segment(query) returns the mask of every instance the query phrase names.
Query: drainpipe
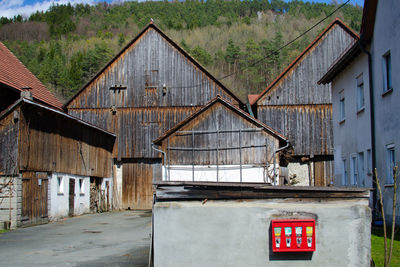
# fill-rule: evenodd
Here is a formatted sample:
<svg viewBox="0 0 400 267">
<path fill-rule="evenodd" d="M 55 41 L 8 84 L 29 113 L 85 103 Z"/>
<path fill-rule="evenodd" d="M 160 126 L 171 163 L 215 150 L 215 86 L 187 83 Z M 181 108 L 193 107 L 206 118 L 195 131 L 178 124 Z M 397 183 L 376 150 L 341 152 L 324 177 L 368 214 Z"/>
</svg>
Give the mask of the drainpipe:
<svg viewBox="0 0 400 267">
<path fill-rule="evenodd" d="M 370 129 L 371 133 L 371 146 L 372 162 L 373 190 L 373 216 L 376 220 L 376 214 L 377 192 L 377 182 L 375 174 L 376 162 L 376 152 L 375 127 L 375 123 L 374 100 L 373 80 L 372 61 L 372 57 L 371 53 L 367 50 L 366 49 L 363 43 L 361 43 L 362 38 L 358 43 L 360 48 L 362 52 L 366 54 L 368 58 L 368 68 L 369 84 L 370 104 L 370 109 L 371 125 Z"/>
<path fill-rule="evenodd" d="M 274 151 L 274 187 L 276 184 L 276 178 L 275 180 L 276 174 L 276 154 L 281 151 L 289 147 L 289 141 L 288 139 L 284 140 L 286 141 L 286 145 L 282 147 L 281 147 Z"/>
<path fill-rule="evenodd" d="M 153 150 L 154 148 L 154 150 L 163 154 L 164 161 L 164 165 L 167 163 L 166 162 L 166 152 L 163 151 L 155 147 L 157 146 L 153 143 L 151 144 Z M 169 180 L 167 176 L 167 168 L 164 166 L 165 171 L 165 177 L 167 181 Z"/>
</svg>

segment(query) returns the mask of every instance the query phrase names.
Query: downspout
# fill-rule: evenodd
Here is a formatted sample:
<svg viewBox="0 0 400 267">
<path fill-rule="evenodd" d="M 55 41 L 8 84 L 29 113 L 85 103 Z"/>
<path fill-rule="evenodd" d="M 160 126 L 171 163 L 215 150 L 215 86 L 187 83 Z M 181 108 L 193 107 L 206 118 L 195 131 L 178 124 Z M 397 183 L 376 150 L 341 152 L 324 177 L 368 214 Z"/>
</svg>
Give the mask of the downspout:
<svg viewBox="0 0 400 267">
<path fill-rule="evenodd" d="M 154 150 L 163 154 L 164 162 L 163 166 L 164 165 L 167 164 L 166 163 L 166 152 L 163 151 L 157 148 L 156 147 L 154 143 L 151 144 L 153 150 L 154 148 Z M 167 168 L 164 166 L 165 174 L 165 179 L 168 181 L 169 180 L 167 176 Z"/>
<path fill-rule="evenodd" d="M 288 139 L 284 140 L 286 141 L 286 145 L 275 150 L 274 153 L 274 187 L 276 184 L 276 178 L 275 180 L 276 174 L 276 154 L 285 149 L 289 147 L 289 141 Z"/>
<path fill-rule="evenodd" d="M 375 174 L 376 162 L 376 151 L 375 128 L 375 123 L 374 100 L 373 80 L 372 61 L 372 57 L 371 53 L 367 50 L 366 49 L 363 43 L 361 43 L 362 38 L 359 42 L 359 46 L 362 52 L 366 54 L 368 58 L 368 68 L 369 84 L 370 104 L 370 109 L 371 125 L 370 129 L 371 133 L 371 143 L 372 165 L 373 187 L 373 216 L 376 220 L 376 213 L 377 193 L 377 182 Z"/>
</svg>

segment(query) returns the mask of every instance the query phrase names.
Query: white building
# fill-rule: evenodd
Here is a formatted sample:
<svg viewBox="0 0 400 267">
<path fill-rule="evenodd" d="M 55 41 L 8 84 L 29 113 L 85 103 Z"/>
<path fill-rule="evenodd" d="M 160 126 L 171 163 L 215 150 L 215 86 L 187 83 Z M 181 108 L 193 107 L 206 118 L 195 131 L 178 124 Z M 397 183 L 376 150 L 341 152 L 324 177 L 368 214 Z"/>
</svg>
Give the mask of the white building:
<svg viewBox="0 0 400 267">
<path fill-rule="evenodd" d="M 400 7 L 397 0 L 365 0 L 360 36 L 360 40 L 349 48 L 345 53 L 328 71 L 320 81 L 322 83 L 332 82 L 333 113 L 335 160 L 335 185 L 375 187 L 373 180 L 373 171 L 376 167 L 383 191 L 385 212 L 388 217 L 392 215 L 393 189 L 393 166 L 399 165 L 400 153 L 400 116 L 399 112 L 400 92 L 400 77 L 395 75 L 400 71 L 400 52 L 398 44 L 400 40 Z M 399 211 L 396 210 L 396 220 L 400 221 Z M 372 204 L 376 207 L 376 194 Z"/>
</svg>

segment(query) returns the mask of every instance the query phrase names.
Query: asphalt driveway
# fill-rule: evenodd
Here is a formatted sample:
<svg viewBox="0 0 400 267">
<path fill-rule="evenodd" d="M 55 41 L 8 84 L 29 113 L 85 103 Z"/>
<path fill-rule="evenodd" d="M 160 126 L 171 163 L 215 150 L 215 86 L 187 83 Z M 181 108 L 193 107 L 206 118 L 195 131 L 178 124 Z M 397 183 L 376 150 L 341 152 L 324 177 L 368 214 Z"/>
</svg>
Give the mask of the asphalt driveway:
<svg viewBox="0 0 400 267">
<path fill-rule="evenodd" d="M 43 225 L 19 229 L 5 233 L 0 234 L 0 266 L 147 266 L 149 254 L 151 223 L 151 213 L 143 211 L 127 211 L 123 212 L 113 212 L 98 214 L 89 214 Z"/>
</svg>

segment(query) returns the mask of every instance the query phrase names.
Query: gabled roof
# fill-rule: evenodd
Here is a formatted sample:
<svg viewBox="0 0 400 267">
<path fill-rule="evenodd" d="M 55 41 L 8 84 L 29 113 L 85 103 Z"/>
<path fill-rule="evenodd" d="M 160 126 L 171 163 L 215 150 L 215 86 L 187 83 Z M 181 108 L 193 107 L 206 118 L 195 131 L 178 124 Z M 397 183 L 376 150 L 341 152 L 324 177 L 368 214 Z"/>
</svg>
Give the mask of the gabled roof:
<svg viewBox="0 0 400 267">
<path fill-rule="evenodd" d="M 181 53 L 193 63 L 197 67 L 203 72 L 212 80 L 217 84 L 233 98 L 238 101 L 239 104 L 243 104 L 241 100 L 212 75 L 198 62 L 192 57 L 176 43 L 171 39 L 163 32 L 151 21 L 137 36 L 133 39 L 113 58 L 90 80 L 73 96 L 65 103 L 63 107 L 65 108 L 88 86 L 99 76 L 115 61 L 130 47 L 135 44 L 137 40 L 141 38 L 149 29 L 153 29 L 159 33 L 164 39 Z"/>
<path fill-rule="evenodd" d="M 55 95 L 48 90 L 33 73 L 29 71 L 23 63 L 0 41 L 0 83 L 6 86 L 14 89 L 18 91 L 22 91 L 27 88 L 31 88 L 32 95 L 34 99 L 50 106 L 60 109 L 62 108 L 62 104 L 55 96 Z"/>
<path fill-rule="evenodd" d="M 190 116 L 185 119 L 175 126 L 167 131 L 158 138 L 152 142 L 155 144 L 160 145 L 162 141 L 177 131 L 204 112 L 217 103 L 221 103 L 226 107 L 239 115 L 246 120 L 256 125 L 277 138 L 283 141 L 288 141 L 288 138 L 283 135 L 282 134 L 263 123 L 251 116 L 247 113 L 240 109 L 236 107 L 228 101 L 218 96 L 212 100 L 205 105 L 199 110 Z"/>
<path fill-rule="evenodd" d="M 365 44 L 370 41 L 373 35 L 376 13 L 377 4 L 377 0 L 365 0 L 364 4 L 362 21 L 360 33 L 360 37 L 357 42 L 351 45 L 329 68 L 327 72 L 318 82 L 318 84 L 326 84 L 332 82 L 333 79 L 344 70 L 344 68 L 350 64 L 362 51 L 361 47 Z"/>
<path fill-rule="evenodd" d="M 63 117 L 68 120 L 71 120 L 84 125 L 95 130 L 100 131 L 106 134 L 111 136 L 116 137 L 116 135 L 92 124 L 88 123 L 70 115 L 61 110 L 60 109 L 49 106 L 24 98 L 21 98 L 15 102 L 9 107 L 1 113 L 0 114 L 0 121 L 7 115 L 14 110 L 19 106 L 24 105 L 28 105 L 33 106 L 40 109 L 49 111 Z"/>
<path fill-rule="evenodd" d="M 333 22 L 326 27 L 323 32 L 320 33 L 303 51 L 296 59 L 291 62 L 288 66 L 275 80 L 271 82 L 268 86 L 263 92 L 259 94 L 260 95 L 249 104 L 253 105 L 256 104 L 263 96 L 281 80 L 285 78 L 286 76 L 295 65 L 305 57 L 310 50 L 315 46 L 316 46 L 323 36 L 327 33 L 336 25 L 340 26 L 341 27 L 354 38 L 358 41 L 359 37 L 358 34 L 355 32 L 345 24 L 338 18 L 336 18 Z"/>
</svg>

